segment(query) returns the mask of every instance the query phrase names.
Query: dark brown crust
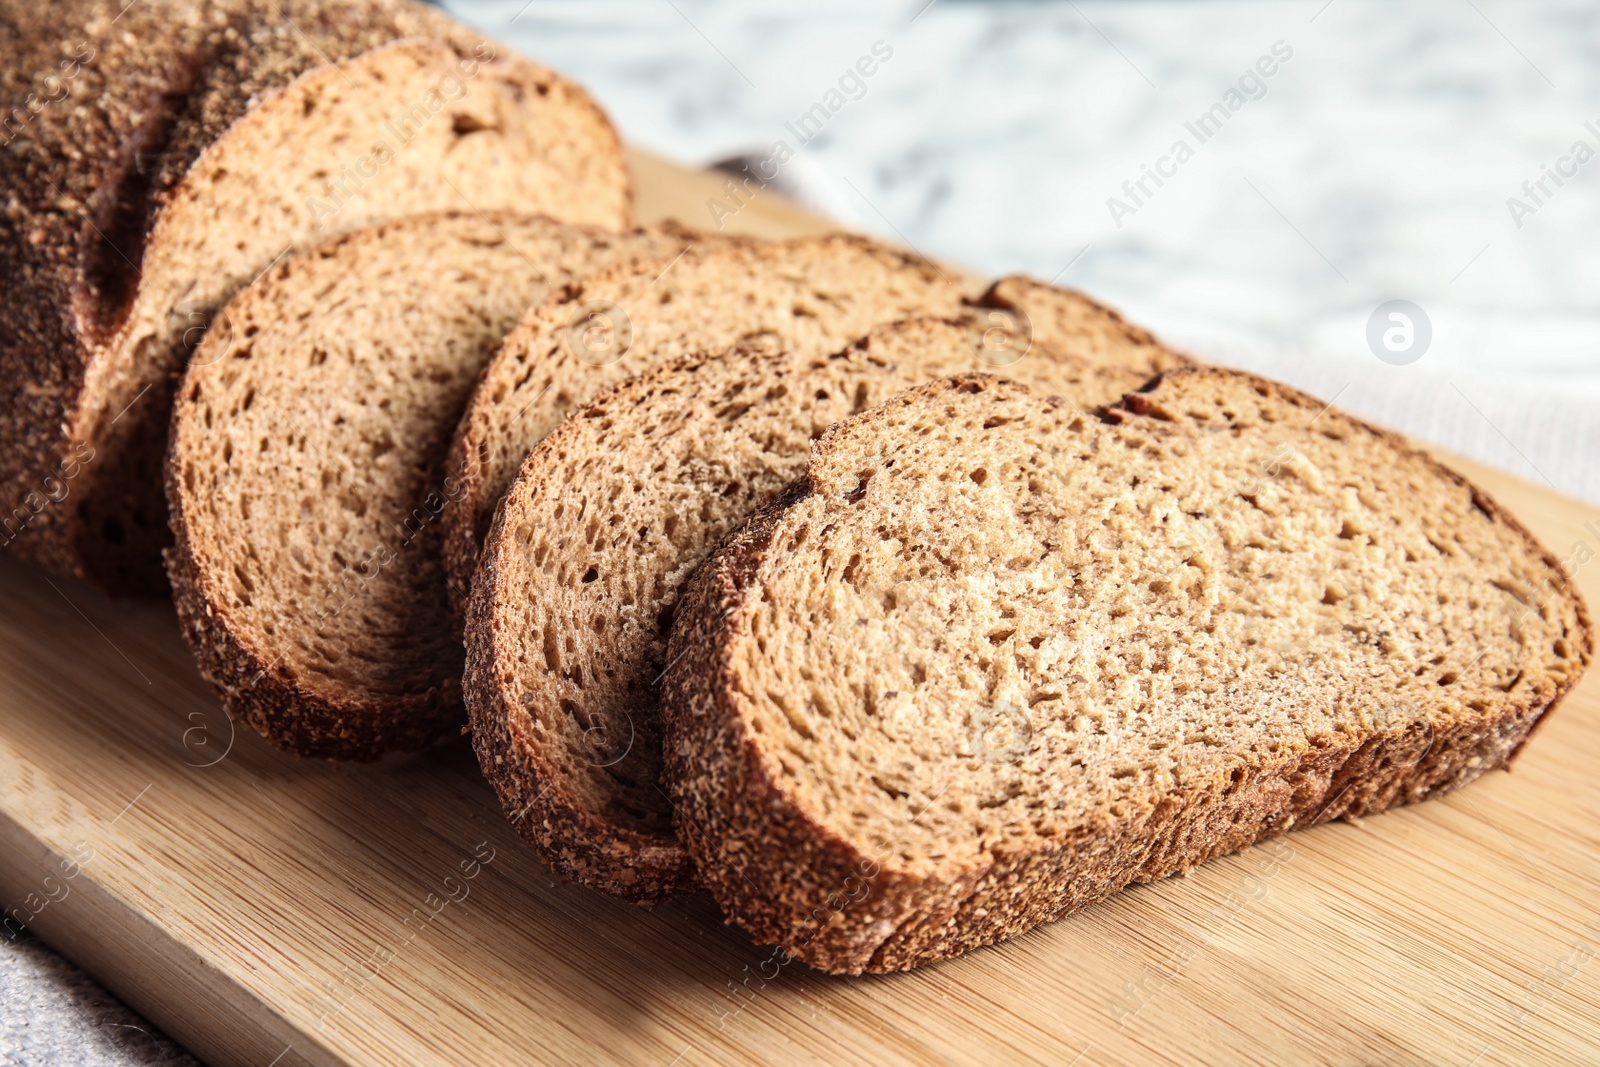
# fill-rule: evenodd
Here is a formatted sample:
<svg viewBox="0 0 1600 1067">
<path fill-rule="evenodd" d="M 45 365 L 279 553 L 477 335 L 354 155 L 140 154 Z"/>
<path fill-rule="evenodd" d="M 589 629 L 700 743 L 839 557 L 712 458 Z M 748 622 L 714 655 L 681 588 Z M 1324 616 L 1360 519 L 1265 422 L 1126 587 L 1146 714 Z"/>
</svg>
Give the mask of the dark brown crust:
<svg viewBox="0 0 1600 1067">
<path fill-rule="evenodd" d="M 147 152 L 168 124 L 174 98 L 181 100 L 196 45 L 194 27 L 172 28 L 171 39 L 149 49 L 147 64 L 124 63 L 108 32 L 112 4 L 90 0 L 43 5 L 7 0 L 0 12 L 0 112 L 10 121 L 29 100 L 52 100 L 22 125 L 11 121 L 0 135 L 0 183 L 6 198 L 0 222 L 0 274 L 9 298 L 0 305 L 0 409 L 5 437 L 0 453 L 0 508 L 6 519 L 0 539 L 11 552 L 61 574 L 84 578 L 87 570 L 73 552 L 70 534 L 82 470 L 63 478 L 57 463 L 69 452 L 66 433 L 90 354 L 89 339 L 82 335 L 95 307 L 109 302 L 86 263 L 94 249 L 92 226 L 112 213 L 114 191 L 131 180 L 135 145 Z M 152 43 L 159 39 L 160 7 L 131 8 L 119 27 Z M 42 93 L 47 71 L 63 81 L 66 88 Z M 69 160 L 69 145 L 82 150 Z"/>
<path fill-rule="evenodd" d="M 497 355 L 480 378 L 480 388 L 476 390 L 451 446 L 449 461 L 453 469 L 465 470 L 462 493 L 448 504 L 443 516 L 445 555 L 452 605 L 464 605 L 471 592 L 488 517 L 493 516 L 499 495 L 490 496 L 482 466 L 473 461 L 482 442 L 476 412 L 488 403 L 479 395 L 497 372 L 502 356 Z M 917 272 L 930 280 L 940 272 L 926 260 L 854 234 L 832 233 L 765 243 L 746 238 L 717 236 L 713 239 L 721 246 L 758 249 L 761 257 L 792 264 L 802 249 L 846 243 L 867 251 L 899 269 Z M 586 289 L 628 273 L 650 270 L 650 265 L 612 268 L 582 280 L 546 301 L 545 307 L 582 303 Z M 516 343 L 541 309 L 533 308 L 507 343 Z M 709 237 L 688 231 L 688 235 L 705 243 Z"/>
<path fill-rule="evenodd" d="M 545 757 L 545 749 L 522 725 L 527 717 L 497 680 L 500 665 L 494 634 L 495 606 L 506 597 L 499 548 L 508 540 L 506 511 L 498 508 L 465 611 L 467 654 L 463 685 L 474 751 L 508 818 L 531 846 L 564 877 L 638 905 L 653 906 L 694 887 L 694 873 L 684 849 L 675 839 L 654 837 L 598 819 L 559 788 L 560 776 Z M 546 437 L 522 465 L 524 474 L 540 462 L 559 431 Z M 608 400 L 614 391 L 632 388 L 641 379 L 631 379 L 580 410 L 587 411 Z"/>
<path fill-rule="evenodd" d="M 1303 825 L 1372 814 L 1454 789 L 1511 760 L 1541 717 L 1558 704 L 1573 682 L 1557 687 L 1538 707 L 1515 702 L 1440 734 L 1425 725 L 1327 744 L 1296 759 L 1260 769 L 1233 787 L 1168 797 L 1143 820 L 1089 829 L 1045 850 L 986 856 L 987 863 L 946 877 L 919 879 L 886 870 L 807 814 L 784 783 L 770 776 L 757 739 L 747 732 L 730 658 L 732 640 L 748 626 L 743 610 L 782 516 L 811 493 L 809 480 L 805 479 L 764 510 L 707 562 L 683 599 L 668 651 L 674 665 L 665 679 L 663 704 L 668 780 L 681 833 L 706 883 L 727 915 L 762 943 L 776 943 L 811 965 L 832 972 L 894 971 L 925 964 L 1007 938 L 1096 901 L 1133 881 L 1155 880 Z M 1592 657 L 1593 637 L 1587 607 L 1554 558 L 1479 489 L 1387 431 L 1373 430 L 1470 490 L 1481 508 L 1526 539 L 1531 553 L 1560 577 L 1582 631 L 1573 642 L 1582 666 Z M 961 388 L 1020 388 L 972 375 L 922 387 L 901 397 Z M 1160 388 L 1156 383 L 1107 412 L 1110 418 L 1129 419 Z M 1321 410 L 1321 404 L 1285 386 L 1254 379 L 1299 405 Z M 1170 374 L 1232 375 L 1224 370 L 1185 369 Z M 852 420 L 831 431 L 818 446 L 822 451 Z M 856 417 L 864 423 L 882 417 L 883 408 Z"/>
<path fill-rule="evenodd" d="M 215 688 L 228 711 L 275 744 L 302 757 L 358 762 L 373 761 L 389 753 L 422 750 L 459 731 L 462 716 L 459 685 L 452 681 L 425 691 L 380 702 L 334 701 L 297 683 L 290 671 L 242 642 L 234 630 L 216 619 L 209 605 L 214 598 L 188 550 L 188 521 L 178 503 L 173 503 L 172 520 L 179 533 L 178 543 L 164 552 L 180 624 L 202 676 Z"/>
<path fill-rule="evenodd" d="M 176 543 L 165 552 L 166 568 L 183 631 L 204 677 L 214 686 L 227 709 L 278 746 L 303 757 L 362 762 L 375 760 L 392 752 L 419 750 L 460 733 L 466 719 L 459 670 L 421 691 L 376 700 L 351 698 L 297 683 L 292 672 L 250 642 L 245 630 L 219 613 L 228 600 L 193 556 L 193 547 L 206 533 L 191 519 L 179 473 L 184 404 L 173 408 L 169 437 L 174 450 L 163 470 L 170 517 Z M 301 256 L 286 259 L 234 298 L 236 304 L 291 283 L 302 263 L 333 258 L 345 247 L 371 245 L 389 233 L 428 228 L 457 217 L 509 228 L 528 217 L 493 211 L 464 216 L 449 212 L 410 216 L 332 238 Z M 625 235 L 608 234 L 604 236 L 620 241 Z M 573 232 L 591 228 L 568 225 Z"/>
<path fill-rule="evenodd" d="M 158 594 L 166 589 L 158 551 L 167 540 L 159 468 L 173 379 L 153 383 L 119 432 L 131 443 L 127 448 L 104 448 L 91 423 L 95 398 L 85 396 L 85 383 L 132 301 L 143 247 L 172 194 L 203 153 L 249 110 L 309 71 L 406 39 L 427 36 L 469 54 L 479 37 L 415 0 L 144 0 L 132 6 L 112 0 L 76 0 L 47 4 L 0 0 L 0 101 L 7 116 L 39 90 L 44 76 L 86 44 L 93 58 L 77 64 L 62 96 L 42 108 L 0 150 L 0 185 L 6 197 L 0 217 L 0 274 L 10 298 L 0 308 L 0 516 L 6 519 L 0 544 L 20 558 L 118 594 Z M 602 112 L 578 88 L 530 63 L 540 80 L 590 109 L 622 160 L 620 140 Z"/>
<path fill-rule="evenodd" d="M 393 751 L 418 751 L 458 731 L 464 718 L 458 678 L 448 678 L 423 692 L 377 701 L 339 699 L 296 683 L 291 671 L 248 642 L 241 629 L 217 613 L 226 600 L 194 557 L 193 546 L 205 534 L 189 516 L 178 457 L 171 455 L 163 466 L 166 498 L 175 543 L 162 553 L 181 628 L 202 676 L 213 686 L 227 710 L 279 747 L 303 757 L 358 762 L 373 761 Z M 413 216 L 331 238 L 309 254 L 326 259 L 345 246 L 372 241 L 379 234 L 416 227 L 428 227 L 446 214 Z M 287 284 L 297 271 L 301 256 L 281 262 L 255 284 L 235 295 L 235 301 L 251 299 L 257 292 Z M 182 404 L 172 407 L 168 437 L 175 449 L 182 440 Z M 488 219 L 504 224 L 510 221 L 506 213 L 490 213 Z"/>
</svg>

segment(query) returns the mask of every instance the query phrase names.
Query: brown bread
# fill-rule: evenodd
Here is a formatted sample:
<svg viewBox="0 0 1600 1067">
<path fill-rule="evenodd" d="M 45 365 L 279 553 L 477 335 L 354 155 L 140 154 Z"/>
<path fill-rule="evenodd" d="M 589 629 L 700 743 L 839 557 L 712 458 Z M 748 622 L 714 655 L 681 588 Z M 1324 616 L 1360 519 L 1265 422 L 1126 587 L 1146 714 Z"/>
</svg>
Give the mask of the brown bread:
<svg viewBox="0 0 1600 1067">
<path fill-rule="evenodd" d="M 723 241 L 720 247 L 707 243 L 656 269 L 615 270 L 584 282 L 528 316 L 486 372 L 452 447 L 458 464 L 476 452 L 473 479 L 460 499 L 447 506 L 444 525 L 453 604 L 464 603 L 496 504 L 514 477 L 523 457 L 565 414 L 600 390 L 676 355 L 750 342 L 809 355 L 829 353 L 877 325 L 907 318 L 950 313 L 961 300 L 957 283 L 930 265 L 856 237 L 833 235 L 777 242 Z M 967 319 L 982 329 L 983 361 L 1000 372 L 1027 353 L 1036 340 L 1113 374 L 1134 370 L 1142 377 L 1193 362 L 1085 295 L 1020 276 L 1008 276 L 977 297 Z"/>
<path fill-rule="evenodd" d="M 694 884 L 688 857 L 676 839 L 660 780 L 659 677 L 666 664 L 666 628 L 683 585 L 704 556 L 757 505 L 803 472 L 811 441 L 830 425 L 921 381 L 987 366 L 999 350 L 987 314 L 976 310 L 954 320 L 918 319 L 883 327 L 834 357 L 737 349 L 722 356 L 689 356 L 605 392 L 546 437 L 529 457 L 502 503 L 485 549 L 467 622 L 467 698 L 479 760 L 519 828 L 557 870 L 586 885 L 636 901 L 651 904 Z M 1037 340 L 1007 371 L 1044 391 L 1086 406 L 1110 402 L 1151 377 L 1141 353 L 1123 367 L 1087 364 Z"/>
<path fill-rule="evenodd" d="M 176 374 L 226 298 L 283 254 L 385 219 L 429 210 L 518 208 L 616 229 L 629 223 L 631 192 L 615 131 L 581 89 L 411 0 L 77 0 L 51 4 L 0 0 L 0 102 L 7 116 L 0 149 L 0 273 L 8 298 L 0 307 L 0 538 L 17 555 L 115 592 L 152 592 L 163 588 L 158 549 L 170 540 L 160 488 L 164 436 Z"/>
<path fill-rule="evenodd" d="M 612 269 L 581 280 L 528 315 L 487 368 L 452 444 L 451 465 L 469 470 L 461 497 L 447 504 L 443 524 L 453 603 L 463 606 L 496 505 L 531 449 L 567 415 L 604 389 L 680 355 L 746 343 L 805 356 L 834 353 L 878 324 L 918 315 L 952 313 L 960 308 L 962 288 L 927 262 L 858 237 L 834 234 L 780 241 L 723 240 L 702 242 L 675 259 Z"/>
<path fill-rule="evenodd" d="M 176 541 L 167 561 L 181 621 L 203 671 L 232 714 L 299 755 L 364 761 L 397 749 L 416 749 L 459 729 L 464 717 L 460 695 L 461 639 L 447 609 L 436 517 L 459 475 L 444 468 L 444 453 L 477 373 L 526 308 L 572 278 L 613 262 L 683 247 L 681 237 L 667 233 L 619 234 L 507 213 L 417 216 L 351 234 L 282 262 L 235 297 L 226 310 L 230 333 L 213 330 L 191 360 L 174 408 L 167 482 Z"/>
<path fill-rule="evenodd" d="M 1588 611 L 1553 557 L 1479 489 L 1404 443 L 1286 387 L 1234 371 L 1174 370 L 1097 419 L 998 379 L 968 376 L 916 388 L 835 428 L 817 444 L 806 474 L 712 557 L 683 598 L 671 636 L 662 708 L 667 779 L 681 836 L 723 912 L 753 935 L 829 972 L 894 971 L 946 958 L 1067 914 L 1132 882 L 1161 878 L 1291 829 L 1426 799 L 1505 765 L 1587 666 L 1593 647 Z"/>
</svg>

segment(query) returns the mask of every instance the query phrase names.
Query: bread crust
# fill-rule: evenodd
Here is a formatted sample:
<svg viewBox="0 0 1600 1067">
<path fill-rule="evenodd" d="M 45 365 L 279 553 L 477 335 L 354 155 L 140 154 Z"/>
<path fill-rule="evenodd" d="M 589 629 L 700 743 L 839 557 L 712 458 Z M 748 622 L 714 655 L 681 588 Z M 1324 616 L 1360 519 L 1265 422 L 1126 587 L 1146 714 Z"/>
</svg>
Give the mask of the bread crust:
<svg viewBox="0 0 1600 1067">
<path fill-rule="evenodd" d="M 559 787 L 560 777 L 544 759 L 543 747 L 528 732 L 524 720 L 498 683 L 494 658 L 469 656 L 462 681 L 470 719 L 470 736 L 480 766 L 513 826 L 564 877 L 641 906 L 656 906 L 695 884 L 687 855 L 676 841 L 665 841 L 596 818 L 582 805 L 569 800 Z M 497 602 L 504 596 L 504 577 L 486 548 L 484 565 L 480 570 L 465 614 L 468 633 L 487 634 L 491 628 Z M 490 540 L 504 536 L 502 523 L 497 520 Z"/>
<path fill-rule="evenodd" d="M 167 538 L 159 469 L 174 375 L 159 376 L 102 426 L 101 407 L 130 370 L 115 361 L 119 330 L 136 297 L 144 251 L 189 175 L 238 121 L 296 81 L 338 63 L 406 42 L 437 41 L 467 57 L 480 39 L 439 12 L 412 0 L 144 0 L 132 6 L 110 0 L 72 0 L 44 5 L 5 0 L 0 9 L 0 101 L 9 117 L 20 108 L 33 117 L 0 133 L 0 183 L 7 197 L 0 219 L 0 277 L 14 297 L 0 306 L 0 475 L 0 546 L 38 566 L 121 595 L 158 595 L 166 590 L 158 551 Z M 579 88 L 527 62 L 531 80 L 589 113 L 620 174 L 626 174 L 619 138 L 607 119 Z M 631 213 L 631 181 L 623 191 Z M 117 444 L 101 439 L 114 428 Z"/>
<path fill-rule="evenodd" d="M 456 663 L 433 670 L 431 682 L 401 694 L 372 694 L 353 682 L 343 685 L 301 673 L 282 654 L 260 646 L 260 621 L 235 616 L 227 586 L 230 555 L 212 545 L 214 519 L 197 512 L 195 490 L 183 483 L 183 470 L 213 441 L 188 387 L 204 382 L 208 398 L 220 365 L 203 361 L 191 367 L 170 421 L 172 452 L 165 466 L 165 483 L 175 543 L 164 555 L 182 629 L 205 676 L 231 712 L 276 744 L 303 757 L 362 762 L 377 759 L 393 751 L 416 751 L 460 732 L 465 721 L 460 682 L 459 633 L 455 634 Z M 652 230 L 618 234 L 505 212 L 420 214 L 335 237 L 298 257 L 285 260 L 237 295 L 228 307 L 236 321 L 253 323 L 297 307 L 292 299 L 335 274 L 366 264 L 396 242 L 432 240 L 442 244 L 485 231 L 527 258 L 528 241 L 560 242 L 562 257 L 577 257 L 581 246 L 626 260 L 636 244 L 642 253 L 662 240 Z M 502 289 L 520 308 L 528 296 L 524 281 L 506 281 Z M 438 469 L 440 457 L 419 455 L 433 479 L 444 478 L 440 491 L 448 493 L 450 480 Z M 428 552 L 434 544 L 419 533 L 409 552 Z M 439 591 L 416 587 L 415 595 L 436 604 Z M 539 262 L 538 272 L 550 275 L 554 262 Z"/>
<path fill-rule="evenodd" d="M 694 886 L 690 864 L 672 832 L 666 798 L 657 788 L 661 750 L 655 679 L 666 664 L 661 620 L 669 618 L 685 579 L 724 535 L 804 468 L 812 438 L 837 421 L 923 381 L 986 366 L 994 324 L 986 314 L 965 310 L 951 318 L 919 317 L 882 325 L 832 355 L 799 356 L 743 345 L 715 355 L 688 354 L 630 379 L 591 400 L 536 445 L 499 505 L 481 560 L 466 634 L 468 708 L 482 765 L 531 842 L 567 876 L 612 894 L 651 903 Z M 1090 362 L 1037 337 L 1011 371 L 1037 390 L 1088 406 L 1113 400 L 1148 379 L 1156 363 L 1146 346 L 1119 338 Z M 1119 322 L 1074 297 L 1067 307 L 1098 327 Z M 623 753 L 585 751 L 594 736 L 628 740 Z M 599 533 L 622 523 L 630 532 L 621 542 Z"/>
<path fill-rule="evenodd" d="M 758 514 L 706 564 L 683 599 L 672 637 L 663 704 L 668 779 L 682 838 L 723 911 L 761 943 L 775 943 L 812 966 L 831 972 L 895 971 L 933 962 L 1022 933 L 1036 924 L 1069 914 L 1131 882 L 1155 880 L 1302 826 L 1372 814 L 1460 787 L 1514 757 L 1540 719 L 1558 704 L 1592 656 L 1593 636 L 1587 606 L 1556 560 L 1482 491 L 1390 433 L 1348 420 L 1416 456 L 1472 493 L 1475 504 L 1526 541 L 1531 554 L 1560 578 L 1559 591 L 1574 608 L 1576 671 L 1562 684 L 1547 683 L 1533 703 L 1526 695 L 1441 730 L 1419 722 L 1356 739 L 1347 735 L 1253 772 L 1241 781 L 1171 792 L 1146 817 L 1081 827 L 1070 838 L 1037 848 L 983 853 L 981 862 L 920 876 L 892 869 L 818 821 L 763 757 L 762 741 L 750 732 L 732 657 L 735 639 L 749 634 L 747 609 L 782 519 L 818 489 L 807 476 Z M 1156 413 L 1162 379 L 1101 413 L 1109 421 Z M 1170 374 L 1240 377 L 1314 412 L 1323 405 L 1285 386 L 1225 370 L 1189 369 Z M 989 377 L 969 376 L 910 390 L 904 397 L 962 389 L 1022 389 Z M 887 405 L 834 428 L 819 444 L 812 468 L 840 435 L 883 419 Z"/>
<path fill-rule="evenodd" d="M 498 502 L 522 462 L 520 458 L 509 472 L 491 471 L 487 461 L 495 429 L 489 418 L 504 398 L 502 392 L 546 369 L 539 359 L 551 330 L 565 326 L 572 311 L 632 280 L 657 276 L 672 264 L 665 262 L 606 270 L 582 279 L 529 313 L 484 372 L 449 452 L 452 468 L 465 470 L 464 491 L 447 505 L 443 518 L 446 556 L 452 604 L 462 608 L 472 591 L 473 575 Z M 878 260 L 890 273 L 899 273 L 931 290 L 943 290 L 947 302 L 917 309 L 930 315 L 954 311 L 960 304 L 960 290 L 927 261 L 854 234 L 837 233 L 765 243 L 744 238 L 711 238 L 686 231 L 688 241 L 712 246 L 705 254 L 727 259 L 740 269 L 793 273 L 800 262 L 824 260 L 840 247 Z M 680 352 L 630 354 L 627 374 L 643 373 Z M 567 402 L 574 408 L 587 403 L 598 390 L 623 379 L 620 371 L 613 377 L 597 376 Z M 735 330 L 725 343 L 691 346 L 717 350 L 742 339 Z M 897 313 L 879 321 L 902 318 Z M 524 458 L 537 438 L 521 453 Z M 854 338 L 847 335 L 839 346 Z"/>
</svg>

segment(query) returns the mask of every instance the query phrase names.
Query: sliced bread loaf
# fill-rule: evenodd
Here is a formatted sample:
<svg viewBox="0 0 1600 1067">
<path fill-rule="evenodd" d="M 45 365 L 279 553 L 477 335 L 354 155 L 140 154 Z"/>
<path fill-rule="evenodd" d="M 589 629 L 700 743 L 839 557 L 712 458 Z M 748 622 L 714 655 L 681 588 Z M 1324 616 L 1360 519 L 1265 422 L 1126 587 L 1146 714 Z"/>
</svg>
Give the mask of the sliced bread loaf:
<svg viewBox="0 0 1600 1067">
<path fill-rule="evenodd" d="M 1504 765 L 1585 668 L 1593 651 L 1589 614 L 1555 559 L 1481 491 L 1406 444 L 1283 386 L 1232 371 L 1174 370 L 1097 420 L 999 379 L 967 376 L 916 388 L 835 428 L 816 445 L 806 475 L 718 551 L 685 594 L 671 637 L 662 709 L 667 779 L 682 837 L 724 913 L 755 936 L 827 971 L 903 970 L 1014 935 L 1137 881 L 1157 879 L 1294 828 L 1429 798 Z"/>
<path fill-rule="evenodd" d="M 302 755 L 358 760 L 427 744 L 461 726 L 461 640 L 447 609 L 436 517 L 456 488 L 461 472 L 444 469 L 444 454 L 476 374 L 528 306 L 575 276 L 635 255 L 657 256 L 684 245 L 673 233 L 618 234 L 505 213 L 414 216 L 342 237 L 277 265 L 227 305 L 231 333 L 211 332 L 190 362 L 174 407 L 167 486 L 177 544 L 168 551 L 168 567 L 182 626 L 202 668 L 231 711 L 279 745 Z"/>
<path fill-rule="evenodd" d="M 676 259 L 616 268 L 583 279 L 527 315 L 486 369 L 452 445 L 451 465 L 468 470 L 460 497 L 448 503 L 443 520 L 452 599 L 463 606 L 495 506 L 531 449 L 569 413 L 608 387 L 679 355 L 745 343 L 804 356 L 834 353 L 878 324 L 918 315 L 952 313 L 960 307 L 962 289 L 927 262 L 858 237 L 838 234 L 769 242 L 736 239 L 698 245 Z"/>
<path fill-rule="evenodd" d="M 996 353 L 987 314 L 974 310 L 954 320 L 918 319 L 882 327 L 840 354 L 805 356 L 743 348 L 718 356 L 689 356 L 602 393 L 535 447 L 501 504 L 480 565 L 467 623 L 467 698 L 479 760 L 519 828 L 555 868 L 579 882 L 636 901 L 651 904 L 693 884 L 692 868 L 672 829 L 670 808 L 661 787 L 658 682 L 666 661 L 667 629 L 681 589 L 706 554 L 760 503 L 803 472 L 811 441 L 833 423 L 881 402 L 909 385 L 986 366 Z M 1007 370 L 1042 391 L 1085 406 L 1111 402 L 1150 377 L 1139 371 L 1086 364 L 1039 341 Z"/>
<path fill-rule="evenodd" d="M 629 224 L 631 191 L 618 140 L 606 118 L 580 89 L 412 0 L 91 0 L 46 4 L 0 0 L 0 105 L 28 121 L 7 126 L 0 176 L 9 204 L 0 217 L 0 272 L 9 298 L 0 307 L 0 503 L 6 544 L 19 555 L 117 592 L 157 591 L 164 586 L 158 550 L 170 540 L 160 486 L 164 437 L 176 375 L 226 298 L 284 254 L 385 219 L 423 211 L 513 208 L 611 228 Z"/>
</svg>

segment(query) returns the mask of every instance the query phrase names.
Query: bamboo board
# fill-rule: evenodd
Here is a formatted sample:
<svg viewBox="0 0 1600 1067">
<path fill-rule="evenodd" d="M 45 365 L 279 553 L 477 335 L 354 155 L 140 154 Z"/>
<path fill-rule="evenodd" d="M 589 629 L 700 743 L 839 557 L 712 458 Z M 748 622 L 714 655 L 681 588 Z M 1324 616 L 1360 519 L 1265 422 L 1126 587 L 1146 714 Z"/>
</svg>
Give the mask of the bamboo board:
<svg viewBox="0 0 1600 1067">
<path fill-rule="evenodd" d="M 642 911 L 558 882 L 515 839 L 463 743 L 378 767 L 332 767 L 293 760 L 231 724 L 195 672 L 169 606 L 114 603 L 6 560 L 0 564 L 0 905 L 209 1062 L 235 1065 L 589 1063 L 660 1065 L 846 1063 L 1495 1065 L 1600 1063 L 1600 783 L 1590 753 L 1600 752 L 1600 676 L 1590 676 L 1528 746 L 1513 774 L 1494 774 L 1452 797 L 1353 824 L 1323 826 L 1206 866 L 1189 877 L 1134 889 L 1009 944 L 911 974 L 843 980 L 772 962 L 771 953 L 726 927 L 704 897 Z M 1600 552 L 1600 511 L 1473 464 L 1461 464 L 1562 556 L 1581 540 Z M 700 225 L 722 181 L 636 155 L 644 218 L 674 214 Z M 758 196 L 728 227 L 770 235 L 821 228 L 791 206 Z M 1600 561 L 1577 572 L 1590 604 L 1600 604 Z"/>
</svg>

